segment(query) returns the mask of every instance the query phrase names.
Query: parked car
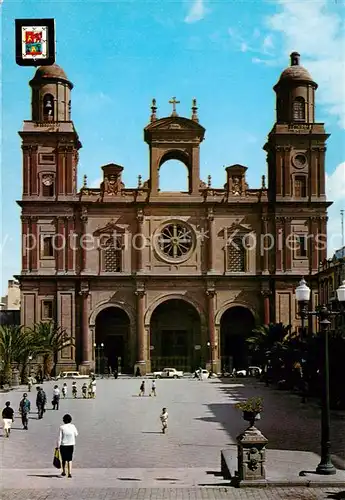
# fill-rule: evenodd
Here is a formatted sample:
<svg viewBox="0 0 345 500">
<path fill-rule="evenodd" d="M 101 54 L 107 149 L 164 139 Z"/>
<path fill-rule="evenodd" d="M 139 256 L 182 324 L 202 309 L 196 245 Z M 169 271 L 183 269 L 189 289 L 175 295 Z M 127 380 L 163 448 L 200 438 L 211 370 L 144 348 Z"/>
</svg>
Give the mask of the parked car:
<svg viewBox="0 0 345 500">
<path fill-rule="evenodd" d="M 57 377 L 57 379 L 88 379 L 89 377 L 89 375 L 82 375 L 77 371 L 62 371 L 64 372 L 60 372 L 60 373 Z"/>
<path fill-rule="evenodd" d="M 153 376 L 158 379 L 159 378 L 173 378 L 175 379 L 183 377 L 183 371 L 179 371 L 174 368 L 165 368 L 161 371 L 153 372 Z"/>
<path fill-rule="evenodd" d="M 238 370 L 236 372 L 236 376 L 239 377 L 243 377 L 250 376 L 254 377 L 258 375 L 261 375 L 262 371 L 263 370 L 259 367 L 255 366 L 250 366 L 246 369 Z"/>
<path fill-rule="evenodd" d="M 208 379 L 209 375 L 209 374 L 208 370 L 204 369 L 200 369 L 202 370 L 197 370 L 198 377 L 202 380 Z"/>
</svg>

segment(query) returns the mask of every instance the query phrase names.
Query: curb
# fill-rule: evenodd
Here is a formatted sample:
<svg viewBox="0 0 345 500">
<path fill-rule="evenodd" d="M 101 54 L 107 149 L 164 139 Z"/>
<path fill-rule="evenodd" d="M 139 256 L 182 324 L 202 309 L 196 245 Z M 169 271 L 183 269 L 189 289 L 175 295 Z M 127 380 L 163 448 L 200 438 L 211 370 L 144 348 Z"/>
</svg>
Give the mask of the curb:
<svg viewBox="0 0 345 500">
<path fill-rule="evenodd" d="M 304 488 L 302 487 L 317 488 L 345 488 L 345 481 L 323 481 L 307 480 L 303 481 L 291 480 L 252 480 L 250 481 L 244 481 L 236 482 L 233 486 L 240 488 L 284 488 L 288 487 L 290 488 L 296 487 Z"/>
</svg>

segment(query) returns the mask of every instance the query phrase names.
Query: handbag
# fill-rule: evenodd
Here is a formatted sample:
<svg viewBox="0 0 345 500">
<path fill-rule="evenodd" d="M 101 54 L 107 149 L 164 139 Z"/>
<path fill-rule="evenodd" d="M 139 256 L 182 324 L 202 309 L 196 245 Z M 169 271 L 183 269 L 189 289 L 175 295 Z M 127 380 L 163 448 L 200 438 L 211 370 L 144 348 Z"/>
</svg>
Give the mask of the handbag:
<svg viewBox="0 0 345 500">
<path fill-rule="evenodd" d="M 61 467 L 60 453 L 59 448 L 55 448 L 54 453 L 53 462 L 53 466 L 58 469 L 62 468 Z"/>
</svg>

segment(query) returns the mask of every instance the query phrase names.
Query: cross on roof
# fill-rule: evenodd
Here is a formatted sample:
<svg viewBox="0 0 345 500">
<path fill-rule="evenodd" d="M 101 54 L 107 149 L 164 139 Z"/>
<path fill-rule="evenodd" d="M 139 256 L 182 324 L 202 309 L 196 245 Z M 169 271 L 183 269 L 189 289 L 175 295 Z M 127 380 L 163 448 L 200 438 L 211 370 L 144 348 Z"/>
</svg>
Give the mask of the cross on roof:
<svg viewBox="0 0 345 500">
<path fill-rule="evenodd" d="M 178 104 L 181 102 L 176 100 L 176 97 L 174 97 L 168 102 L 173 105 L 173 108 L 171 116 L 178 116 L 176 110 L 176 104 Z"/>
</svg>

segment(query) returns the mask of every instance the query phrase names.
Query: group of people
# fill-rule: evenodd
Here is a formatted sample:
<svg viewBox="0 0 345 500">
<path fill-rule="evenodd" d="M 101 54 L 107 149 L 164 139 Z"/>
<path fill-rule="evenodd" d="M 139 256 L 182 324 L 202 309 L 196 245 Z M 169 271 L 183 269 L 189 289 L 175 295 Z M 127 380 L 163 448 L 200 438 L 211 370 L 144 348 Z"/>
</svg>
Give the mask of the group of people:
<svg viewBox="0 0 345 500">
<path fill-rule="evenodd" d="M 149 396 L 155 396 L 157 395 L 156 390 L 156 383 L 154 379 L 152 382 L 151 388 L 151 392 L 150 390 Z M 140 384 L 139 396 L 145 396 L 145 381 L 142 381 L 141 386 Z"/>
</svg>

